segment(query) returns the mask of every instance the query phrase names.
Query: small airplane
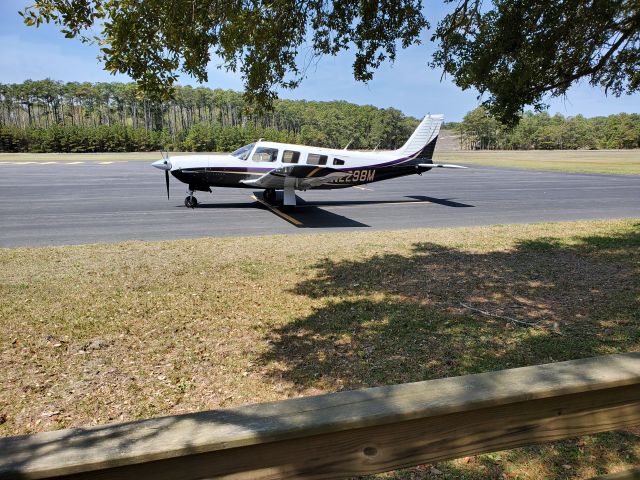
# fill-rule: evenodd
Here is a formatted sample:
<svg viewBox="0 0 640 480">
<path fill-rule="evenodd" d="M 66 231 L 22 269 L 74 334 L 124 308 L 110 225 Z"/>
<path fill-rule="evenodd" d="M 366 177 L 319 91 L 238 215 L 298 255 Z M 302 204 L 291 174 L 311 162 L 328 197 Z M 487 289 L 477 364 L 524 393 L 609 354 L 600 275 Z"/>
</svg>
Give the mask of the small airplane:
<svg viewBox="0 0 640 480">
<path fill-rule="evenodd" d="M 413 174 L 421 174 L 435 168 L 467 168 L 459 165 L 433 163 L 432 158 L 444 115 L 427 115 L 402 147 L 396 150 L 378 151 L 363 151 L 323 148 L 266 141 L 262 140 L 246 145 L 227 155 L 196 155 L 167 157 L 152 163 L 152 166 L 165 171 L 167 194 L 169 199 L 169 172 L 180 181 L 188 185 L 188 194 L 184 202 L 187 207 L 194 208 L 199 204 L 193 192 L 200 191 L 211 192 L 211 187 L 232 187 L 264 189 L 263 199 L 273 205 L 276 201 L 276 190 L 284 190 L 283 203 L 284 207 L 296 207 L 296 190 L 345 188 Z"/>
</svg>

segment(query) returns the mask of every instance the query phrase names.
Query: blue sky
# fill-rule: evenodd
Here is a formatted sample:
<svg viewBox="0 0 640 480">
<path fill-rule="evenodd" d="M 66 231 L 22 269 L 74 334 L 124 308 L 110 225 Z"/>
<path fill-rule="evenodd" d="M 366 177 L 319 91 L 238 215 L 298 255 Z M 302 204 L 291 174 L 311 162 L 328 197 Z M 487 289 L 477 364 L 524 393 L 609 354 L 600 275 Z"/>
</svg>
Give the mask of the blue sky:
<svg viewBox="0 0 640 480">
<path fill-rule="evenodd" d="M 344 100 L 360 104 L 371 104 L 383 108 L 394 107 L 409 115 L 420 117 L 427 113 L 444 113 L 447 120 L 459 121 L 465 113 L 478 105 L 477 92 L 461 90 L 447 79 L 441 80 L 441 72 L 426 67 L 433 47 L 428 40 L 429 33 L 425 31 L 423 44 L 399 52 L 395 63 L 385 65 L 378 70 L 371 82 L 365 84 L 354 81 L 351 69 L 353 54 L 345 52 L 336 57 L 325 57 L 307 71 L 307 77 L 298 89 L 280 91 L 281 98 L 316 100 Z M 0 83 L 17 83 L 25 80 L 50 78 L 65 81 L 131 81 L 124 75 L 114 76 L 104 71 L 97 59 L 98 51 L 96 46 L 84 44 L 75 39 L 65 39 L 53 25 L 44 25 L 37 29 L 25 26 L 17 12 L 32 2 L 23 0 L 1 0 L 0 5 Z M 582 114 L 588 116 L 605 115 L 622 112 L 640 113 L 640 94 L 619 97 L 606 96 L 601 89 L 592 87 L 584 82 L 573 87 L 565 99 L 550 99 L 550 113 L 558 112 L 567 115 Z M 209 80 L 204 86 L 242 90 L 242 83 L 238 75 L 219 70 L 214 60 L 209 68 Z M 444 8 L 439 2 L 434 6 L 425 1 L 428 18 L 433 27 L 442 14 Z M 183 74 L 180 84 L 198 85 L 193 79 Z"/>
</svg>

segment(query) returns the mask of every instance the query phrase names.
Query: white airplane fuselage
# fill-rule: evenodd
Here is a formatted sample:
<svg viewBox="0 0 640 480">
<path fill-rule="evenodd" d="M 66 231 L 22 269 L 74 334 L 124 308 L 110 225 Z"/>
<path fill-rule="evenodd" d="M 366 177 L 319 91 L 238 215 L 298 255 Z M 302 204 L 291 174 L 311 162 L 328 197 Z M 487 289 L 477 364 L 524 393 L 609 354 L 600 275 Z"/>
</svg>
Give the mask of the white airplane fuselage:
<svg viewBox="0 0 640 480">
<path fill-rule="evenodd" d="M 306 167 L 305 176 L 312 176 L 326 168 L 350 173 L 345 177 L 339 177 L 321 185 L 295 188 L 300 191 L 312 188 L 322 188 L 327 189 L 348 187 L 428 170 L 414 165 L 397 165 L 402 162 L 394 151 L 350 151 L 264 141 L 259 141 L 253 146 L 253 151 L 261 148 L 271 148 L 279 151 L 275 161 L 266 161 L 253 158 L 252 152 L 245 161 L 230 154 L 220 155 L 187 155 L 170 157 L 172 167 L 170 171 L 174 177 L 187 184 L 192 184 L 196 190 L 206 190 L 205 186 L 210 187 L 256 188 L 256 186 L 243 181 L 256 179 L 271 171 L 288 167 Z M 298 163 L 283 162 L 283 152 L 294 152 L 299 153 Z M 325 164 L 306 164 L 309 154 L 327 158 Z M 340 165 L 333 164 L 337 160 Z"/>
</svg>

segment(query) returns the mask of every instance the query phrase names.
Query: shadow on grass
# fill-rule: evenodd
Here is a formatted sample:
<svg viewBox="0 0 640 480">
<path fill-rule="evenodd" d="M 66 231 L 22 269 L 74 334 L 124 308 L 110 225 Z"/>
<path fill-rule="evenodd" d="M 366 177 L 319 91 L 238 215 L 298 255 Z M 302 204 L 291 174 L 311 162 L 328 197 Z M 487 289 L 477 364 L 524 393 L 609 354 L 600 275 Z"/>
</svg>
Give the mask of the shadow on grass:
<svg viewBox="0 0 640 480">
<path fill-rule="evenodd" d="M 361 260 L 332 261 L 329 257 L 316 265 L 318 276 L 293 287 L 294 293 L 327 301 L 310 315 L 296 320 L 270 334 L 270 349 L 260 360 L 271 375 L 293 382 L 303 394 L 408 382 L 567 360 L 638 349 L 640 345 L 640 281 L 638 267 L 640 256 L 640 224 L 633 230 L 606 237 L 588 236 L 565 240 L 548 238 L 520 242 L 508 251 L 472 252 L 426 242 L 414 244 L 410 253 L 377 255 Z M 640 440 L 632 434 L 611 433 L 592 437 L 603 441 L 589 455 L 577 454 L 575 463 L 566 468 L 567 449 L 575 449 L 575 442 L 558 442 L 549 447 L 535 447 L 510 451 L 509 457 L 515 463 L 543 464 L 551 478 L 576 478 L 579 465 L 598 465 L 599 457 L 607 454 L 622 462 L 640 463 L 629 444 Z M 480 464 L 468 471 L 450 466 L 451 478 L 499 478 L 506 473 L 499 462 L 490 468 L 480 459 Z M 524 327 L 508 320 L 482 315 L 468 309 L 463 304 L 502 316 L 535 323 L 536 327 Z M 626 441 L 619 453 L 611 446 Z M 431 478 L 406 476 L 402 471 L 395 478 Z M 560 447 L 566 453 L 555 455 Z"/>
</svg>

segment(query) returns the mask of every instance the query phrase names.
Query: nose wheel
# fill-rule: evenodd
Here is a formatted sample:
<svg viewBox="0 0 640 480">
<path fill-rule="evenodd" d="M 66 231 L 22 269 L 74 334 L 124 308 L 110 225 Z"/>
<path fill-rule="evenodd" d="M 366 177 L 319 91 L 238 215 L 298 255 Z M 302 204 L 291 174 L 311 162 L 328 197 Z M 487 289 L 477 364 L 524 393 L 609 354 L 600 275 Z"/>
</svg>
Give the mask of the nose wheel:
<svg viewBox="0 0 640 480">
<path fill-rule="evenodd" d="M 189 208 L 196 208 L 196 207 L 198 203 L 197 199 L 192 194 L 188 196 L 187 196 L 184 201 L 185 206 Z"/>
</svg>

